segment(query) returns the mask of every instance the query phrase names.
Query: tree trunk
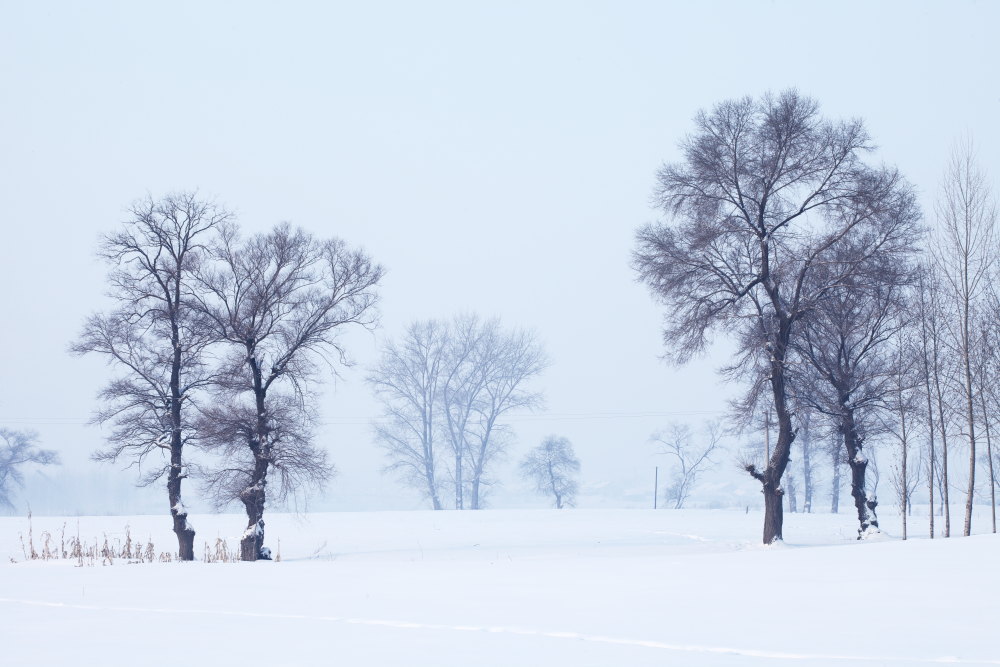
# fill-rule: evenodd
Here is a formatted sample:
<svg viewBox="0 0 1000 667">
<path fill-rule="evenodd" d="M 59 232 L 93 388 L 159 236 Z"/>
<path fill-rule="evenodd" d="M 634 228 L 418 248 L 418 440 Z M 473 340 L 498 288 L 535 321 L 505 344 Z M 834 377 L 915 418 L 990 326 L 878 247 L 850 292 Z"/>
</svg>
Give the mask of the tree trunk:
<svg viewBox="0 0 1000 667">
<path fill-rule="evenodd" d="M 929 445 L 928 478 L 929 508 L 929 536 L 932 540 L 935 537 L 934 496 L 935 474 L 936 476 L 935 465 L 936 454 L 935 451 L 935 440 L 933 411 L 929 373 L 927 366 L 926 355 L 926 343 L 925 346 L 925 385 L 926 389 Z"/>
<path fill-rule="evenodd" d="M 264 545 L 264 522 L 263 518 L 265 501 L 265 489 L 263 485 L 259 486 L 254 485 L 247 488 L 241 494 L 241 499 L 244 505 L 248 519 L 247 528 L 242 537 L 240 544 L 240 559 L 244 561 L 270 560 L 270 551 Z"/>
<path fill-rule="evenodd" d="M 561 496 L 558 490 L 551 460 L 547 461 L 547 470 L 550 482 L 550 486 L 555 498 L 556 506 L 557 509 L 562 509 L 562 505 Z"/>
<path fill-rule="evenodd" d="M 934 365 L 935 371 L 934 380 L 938 411 L 938 424 L 942 445 L 942 459 L 941 470 L 942 480 L 941 497 L 944 520 L 944 537 L 950 537 L 950 508 L 948 474 L 948 445 L 946 425 L 944 415 L 944 403 L 943 394 L 940 384 L 940 380 L 937 370 L 939 366 L 936 345 L 932 350 L 934 358 Z"/>
<path fill-rule="evenodd" d="M 990 480 L 990 489 L 991 511 L 992 532 L 997 533 L 996 522 L 995 478 L 991 438 L 991 433 L 989 421 L 989 415 L 985 398 L 985 381 L 984 383 L 983 390 L 980 394 L 983 412 L 983 421 L 987 446 L 988 468 Z"/>
<path fill-rule="evenodd" d="M 792 443 L 796 437 L 792 425 L 791 414 L 786 401 L 786 395 L 784 367 L 784 352 L 787 347 L 783 344 L 775 348 L 771 364 L 771 378 L 772 394 L 778 427 L 778 436 L 771 456 L 764 471 L 753 475 L 761 482 L 765 505 L 765 513 L 762 537 L 764 544 L 772 544 L 783 539 L 783 501 L 784 491 L 781 486 L 781 480 L 789 460 Z M 790 322 L 785 322 L 780 327 L 779 340 L 787 342 Z"/>
<path fill-rule="evenodd" d="M 835 514 L 839 513 L 839 501 L 841 481 L 841 474 L 840 453 L 839 448 L 833 450 L 832 458 L 833 475 L 831 493 L 831 513 Z"/>
<path fill-rule="evenodd" d="M 181 482 L 184 476 L 179 451 L 171 451 L 171 464 L 168 474 L 167 488 L 174 531 L 178 541 L 178 558 L 183 561 L 194 561 L 194 542 L 195 532 L 187 519 L 188 514 L 181 497 Z"/>
<path fill-rule="evenodd" d="M 242 561 L 270 560 L 270 552 L 264 545 L 264 514 L 266 495 L 266 479 L 271 457 L 270 432 L 266 402 L 266 391 L 257 359 L 249 348 L 248 360 L 252 373 L 256 412 L 255 431 L 248 444 L 254 456 L 254 466 L 249 485 L 240 492 L 240 500 L 244 504 L 248 520 L 247 528 L 241 539 L 240 548 L 240 557 Z"/>
<path fill-rule="evenodd" d="M 859 523 L 858 536 L 859 540 L 879 532 L 877 517 L 875 510 L 878 504 L 875 495 L 866 493 L 866 472 L 868 460 L 863 451 L 863 440 L 858 432 L 853 410 L 849 406 L 849 395 L 841 391 L 839 398 L 841 412 L 841 426 L 848 463 L 851 471 L 851 493 L 856 509 Z"/>
<path fill-rule="evenodd" d="M 478 474 L 473 479 L 471 487 L 471 492 L 470 509 L 475 510 L 480 510 L 480 480 Z"/>
<path fill-rule="evenodd" d="M 180 336 L 175 314 L 171 323 L 171 334 L 173 351 L 172 358 L 170 383 L 171 399 L 171 421 L 170 466 L 167 479 L 167 487 L 174 532 L 178 541 L 178 558 L 183 561 L 194 561 L 194 540 L 195 532 L 187 519 L 188 513 L 182 501 L 181 489 L 182 481 L 186 476 L 183 464 L 182 452 L 183 448 L 183 431 L 181 417 L 182 396 L 181 391 L 181 377 L 182 355 Z M 179 295 L 175 289 L 175 296 L 179 301 Z"/>
<path fill-rule="evenodd" d="M 455 459 L 455 509 L 460 510 L 464 509 L 463 504 L 463 473 L 462 469 L 463 465 L 461 450 L 460 448 L 456 450 Z"/>
<path fill-rule="evenodd" d="M 787 486 L 786 495 L 788 499 L 790 513 L 798 513 L 796 493 L 797 495 L 796 481 L 793 475 L 789 474 L 787 477 L 786 486 Z"/>
<path fill-rule="evenodd" d="M 965 348 L 963 352 L 964 359 L 967 420 L 970 452 L 968 485 L 963 532 L 964 536 L 969 536 L 971 532 L 972 513 L 975 487 L 976 449 L 975 421 L 974 416 L 972 378 L 971 369 L 968 328 L 969 315 L 968 310 L 968 303 L 966 303 L 965 316 Z"/>
<path fill-rule="evenodd" d="M 803 513 L 812 513 L 813 484 L 811 462 L 811 434 L 807 431 L 802 439 L 803 465 L 803 480 L 804 490 Z"/>
<path fill-rule="evenodd" d="M 762 492 L 764 496 L 765 507 L 763 531 L 763 544 L 770 544 L 782 540 L 783 514 L 783 491 L 779 485 L 770 481 L 762 482 Z"/>
</svg>

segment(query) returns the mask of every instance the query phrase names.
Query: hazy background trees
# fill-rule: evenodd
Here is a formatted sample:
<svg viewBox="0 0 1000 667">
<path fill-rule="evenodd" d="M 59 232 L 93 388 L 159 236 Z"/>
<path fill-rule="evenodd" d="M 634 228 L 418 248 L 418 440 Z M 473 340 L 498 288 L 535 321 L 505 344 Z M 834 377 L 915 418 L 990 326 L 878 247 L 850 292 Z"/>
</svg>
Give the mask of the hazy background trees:
<svg viewBox="0 0 1000 667">
<path fill-rule="evenodd" d="M 375 437 L 389 460 L 387 470 L 397 472 L 403 482 L 425 494 L 434 509 L 442 509 L 441 496 L 445 484 L 451 485 L 456 509 L 482 509 L 487 488 L 496 481 L 490 476 L 492 465 L 504 456 L 513 433 L 503 417 L 516 410 L 533 410 L 541 405 L 542 396 L 527 386 L 547 365 L 545 354 L 533 332 L 503 328 L 499 319 L 482 320 L 475 315 L 464 315 L 447 322 L 432 320 L 410 324 L 400 342 L 386 341 L 380 362 L 369 372 L 368 380 L 383 408 L 383 419 L 374 424 Z"/>
<path fill-rule="evenodd" d="M 571 443 L 568 438 L 553 435 L 544 439 L 542 443 L 528 452 L 520 462 L 519 467 L 522 476 L 534 485 L 537 492 L 542 495 L 551 495 L 556 509 L 575 506 L 578 483 L 576 477 L 580 470 L 580 463 L 575 454 Z"/>
<path fill-rule="evenodd" d="M 783 491 L 781 484 L 795 435 L 788 383 L 789 350 L 801 318 L 835 285 L 851 274 L 855 263 L 845 263 L 840 271 L 820 281 L 814 273 L 851 238 L 867 238 L 869 245 L 855 244 L 862 262 L 867 252 L 911 238 L 918 214 L 910 187 L 895 169 L 866 166 L 861 157 L 873 148 L 861 120 L 834 122 L 821 118 L 816 101 L 791 90 L 775 95 L 724 101 L 695 116 L 695 132 L 681 142 L 682 161 L 664 166 L 657 175 L 656 199 L 669 221 L 641 228 L 632 262 L 641 279 L 665 308 L 664 339 L 672 359 L 681 364 L 705 350 L 712 332 L 730 333 L 738 342 L 738 351 L 728 375 L 747 384 L 745 410 L 752 409 L 767 390 L 777 423 L 777 437 L 769 459 L 762 469 L 750 465 L 746 470 L 761 483 L 765 501 L 763 540 L 766 544 L 782 538 Z"/>
<path fill-rule="evenodd" d="M 666 488 L 665 498 L 673 504 L 674 509 L 681 509 L 689 497 L 701 474 L 717 462 L 711 456 L 719 450 L 722 437 L 722 424 L 718 421 L 705 423 L 699 435 L 695 433 L 688 424 L 675 423 L 653 434 L 649 440 L 658 444 L 658 454 L 669 456 L 673 463 L 670 480 Z"/>
<path fill-rule="evenodd" d="M 23 485 L 24 475 L 24 468 L 31 465 L 51 465 L 59 463 L 59 456 L 55 451 L 38 447 L 38 438 L 36 433 L 0 428 L 0 505 L 14 508 L 13 495 L 14 487 Z"/>
<path fill-rule="evenodd" d="M 958 385 L 962 398 L 965 436 L 968 442 L 968 477 L 963 534 L 970 535 L 975 484 L 977 442 L 975 409 L 976 393 L 974 372 L 978 324 L 977 319 L 985 314 L 984 299 L 989 282 L 995 275 L 997 247 L 996 207 L 987 177 L 979 166 L 971 140 L 966 140 L 956 146 L 945 172 L 936 208 L 938 227 L 931 248 L 947 298 L 946 304 L 951 312 L 947 329 L 954 352 L 958 355 L 960 379 Z"/>
</svg>

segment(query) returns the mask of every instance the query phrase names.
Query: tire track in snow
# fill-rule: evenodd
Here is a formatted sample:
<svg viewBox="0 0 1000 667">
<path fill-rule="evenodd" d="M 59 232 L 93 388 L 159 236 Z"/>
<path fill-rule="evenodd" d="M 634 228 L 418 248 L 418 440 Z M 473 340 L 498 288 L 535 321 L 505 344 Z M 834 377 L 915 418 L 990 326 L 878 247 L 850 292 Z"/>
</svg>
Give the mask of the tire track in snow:
<svg viewBox="0 0 1000 667">
<path fill-rule="evenodd" d="M 881 663 L 985 665 L 1000 665 L 1000 659 L 967 659 L 951 656 L 917 658 L 913 657 L 871 656 L 785 652 L 743 648 L 681 644 L 561 631 L 550 631 L 504 626 L 470 625 L 452 625 L 360 618 L 220 610 L 101 606 L 5 598 L 0 598 L 0 603 L 40 607 L 133 613 L 197 615 L 289 620 L 300 620 L 403 629 L 478 633 L 501 634 L 571 640 L 656 649 L 676 652 L 720 654 L 777 660 L 866 662 Z"/>
</svg>

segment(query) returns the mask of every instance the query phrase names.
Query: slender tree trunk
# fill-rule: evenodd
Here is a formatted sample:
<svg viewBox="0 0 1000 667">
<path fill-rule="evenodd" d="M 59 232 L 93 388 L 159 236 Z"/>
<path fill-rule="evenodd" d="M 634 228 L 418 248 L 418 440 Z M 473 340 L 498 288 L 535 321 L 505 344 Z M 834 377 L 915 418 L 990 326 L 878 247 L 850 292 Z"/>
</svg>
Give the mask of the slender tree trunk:
<svg viewBox="0 0 1000 667">
<path fill-rule="evenodd" d="M 832 463 L 833 473 L 831 493 L 831 513 L 835 514 L 839 513 L 839 502 L 841 482 L 841 473 L 840 452 L 839 447 L 832 452 Z"/>
<path fill-rule="evenodd" d="M 927 419 L 929 440 L 928 482 L 929 504 L 929 536 L 932 540 L 935 536 L 934 498 L 935 472 L 935 430 L 931 392 L 930 376 L 927 359 L 926 332 L 924 338 L 924 369 L 927 406 Z"/>
<path fill-rule="evenodd" d="M 478 475 L 473 478 L 471 490 L 471 496 L 470 509 L 475 510 L 480 510 L 480 480 Z"/>
<path fill-rule="evenodd" d="M 173 526 L 178 542 L 178 559 L 185 561 L 194 561 L 194 531 L 187 519 L 188 513 L 182 499 L 181 489 L 182 481 L 186 475 L 183 465 L 182 451 L 183 447 L 183 436 L 181 415 L 182 395 L 180 386 L 181 376 L 182 355 L 179 332 L 175 321 L 171 324 L 173 352 L 170 383 L 171 399 L 171 422 L 170 467 L 168 471 L 167 487 Z"/>
<path fill-rule="evenodd" d="M 908 537 L 907 530 L 907 511 L 909 507 L 909 485 L 907 463 L 908 465 L 908 441 L 905 412 L 902 402 L 902 390 L 900 390 L 899 405 L 900 406 L 899 413 L 901 433 L 901 478 L 900 482 L 901 492 L 901 499 L 902 539 L 906 541 Z"/>
<path fill-rule="evenodd" d="M 812 507 L 813 485 L 811 462 L 811 434 L 807 431 L 801 439 L 803 456 L 803 473 L 804 495 L 803 511 L 806 513 L 812 513 Z"/>
<path fill-rule="evenodd" d="M 942 479 L 941 498 L 944 517 L 944 537 L 950 537 L 950 510 L 948 468 L 948 444 L 944 410 L 944 403 L 938 368 L 939 368 L 936 343 L 933 349 L 935 374 L 934 380 L 938 411 L 938 424 L 942 445 L 942 460 L 941 471 Z"/>
<path fill-rule="evenodd" d="M 963 532 L 964 536 L 969 536 L 971 532 L 972 513 L 975 487 L 976 443 L 971 362 L 969 326 L 970 315 L 969 313 L 970 305 L 967 297 L 964 301 L 963 322 L 963 362 L 965 374 L 966 408 L 970 450 L 968 488 L 966 501 L 965 516 Z"/>
<path fill-rule="evenodd" d="M 786 496 L 788 499 L 789 511 L 794 514 L 798 512 L 797 503 L 797 490 L 796 481 L 794 475 L 788 474 L 786 477 Z"/>
<path fill-rule="evenodd" d="M 557 510 L 563 508 L 561 499 L 561 495 L 558 490 L 556 483 L 555 475 L 552 466 L 552 461 L 547 461 L 547 469 L 550 482 L 550 486 L 555 498 Z"/>
<path fill-rule="evenodd" d="M 980 395 L 981 399 L 983 414 L 983 420 L 987 445 L 988 465 L 990 480 L 991 520 L 993 533 L 997 533 L 996 522 L 995 478 L 991 439 L 991 433 L 989 421 L 989 415 L 985 398 L 985 383 L 982 391 Z"/>
<path fill-rule="evenodd" d="M 463 465 L 461 448 L 456 448 L 455 459 L 455 507 L 458 511 L 464 509 L 463 504 Z"/>
</svg>

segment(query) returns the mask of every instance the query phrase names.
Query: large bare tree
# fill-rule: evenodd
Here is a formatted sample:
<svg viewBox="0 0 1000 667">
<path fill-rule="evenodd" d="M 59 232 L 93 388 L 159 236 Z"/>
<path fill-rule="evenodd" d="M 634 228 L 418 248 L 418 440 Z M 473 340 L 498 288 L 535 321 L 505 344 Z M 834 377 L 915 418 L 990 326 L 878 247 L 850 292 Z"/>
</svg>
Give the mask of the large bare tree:
<svg viewBox="0 0 1000 667">
<path fill-rule="evenodd" d="M 657 175 L 656 202 L 669 215 L 669 222 L 644 226 L 639 232 L 633 262 L 640 279 L 666 308 L 664 340 L 678 364 L 705 350 L 714 331 L 734 334 L 740 349 L 729 375 L 749 381 L 747 408 L 758 403 L 761 392 L 769 391 L 778 426 L 777 441 L 763 470 L 750 464 L 746 471 L 760 482 L 765 501 L 763 540 L 767 544 L 782 539 L 782 481 L 795 435 L 788 385 L 789 347 L 801 318 L 842 276 L 831 275 L 830 282 L 809 281 L 813 272 L 851 235 L 866 234 L 875 250 L 910 230 L 917 216 L 912 193 L 903 178 L 892 168 L 866 166 L 861 156 L 873 148 L 861 120 L 833 122 L 821 118 L 817 102 L 792 90 L 776 95 L 725 101 L 695 116 L 695 131 L 681 143 L 682 161 L 664 166 Z"/>
<path fill-rule="evenodd" d="M 324 451 L 314 445 L 310 417 L 314 412 L 311 390 L 323 368 L 334 370 L 334 362 L 349 363 L 340 335 L 349 324 L 372 328 L 377 324 L 376 287 L 384 272 L 365 252 L 351 249 L 339 239 L 321 241 L 307 233 L 283 223 L 271 231 L 242 239 L 233 225 L 222 225 L 211 263 L 200 272 L 204 295 L 200 308 L 212 324 L 215 336 L 229 348 L 216 387 L 213 404 L 205 410 L 205 445 L 222 455 L 222 463 L 208 476 L 208 485 L 215 498 L 224 502 L 239 500 L 246 510 L 248 525 L 241 541 L 242 560 L 269 558 L 270 552 L 264 546 L 264 515 L 269 485 L 279 499 L 304 485 L 323 483 L 333 473 Z"/>
<path fill-rule="evenodd" d="M 166 476 L 167 493 L 181 560 L 192 560 L 194 534 L 180 491 L 188 470 L 183 448 L 197 439 L 193 406 L 196 392 L 207 385 L 212 375 L 205 362 L 205 350 L 213 342 L 213 334 L 194 304 L 196 287 L 193 276 L 201 267 L 212 232 L 232 217 L 226 210 L 191 193 L 179 193 L 156 200 L 148 198 L 134 204 L 122 229 L 103 238 L 99 255 L 112 265 L 109 294 L 117 306 L 111 312 L 89 316 L 71 352 L 80 355 L 90 353 L 102 354 L 119 373 L 99 394 L 103 404 L 94 417 L 97 422 L 111 424 L 107 448 L 94 455 L 99 460 L 113 462 L 126 457 L 135 465 L 153 465 L 139 483 L 147 484 Z"/>
<path fill-rule="evenodd" d="M 982 302 L 996 260 L 997 246 L 997 211 L 988 178 L 978 163 L 971 140 L 959 144 L 954 150 L 943 179 L 941 193 L 936 206 L 938 232 L 932 250 L 955 315 L 954 319 L 950 318 L 953 343 L 960 359 L 961 391 L 965 417 L 964 429 L 969 442 L 969 469 L 963 534 L 970 535 L 975 487 L 977 445 L 975 408 L 976 390 L 974 365 L 977 311 L 983 308 Z"/>
</svg>

